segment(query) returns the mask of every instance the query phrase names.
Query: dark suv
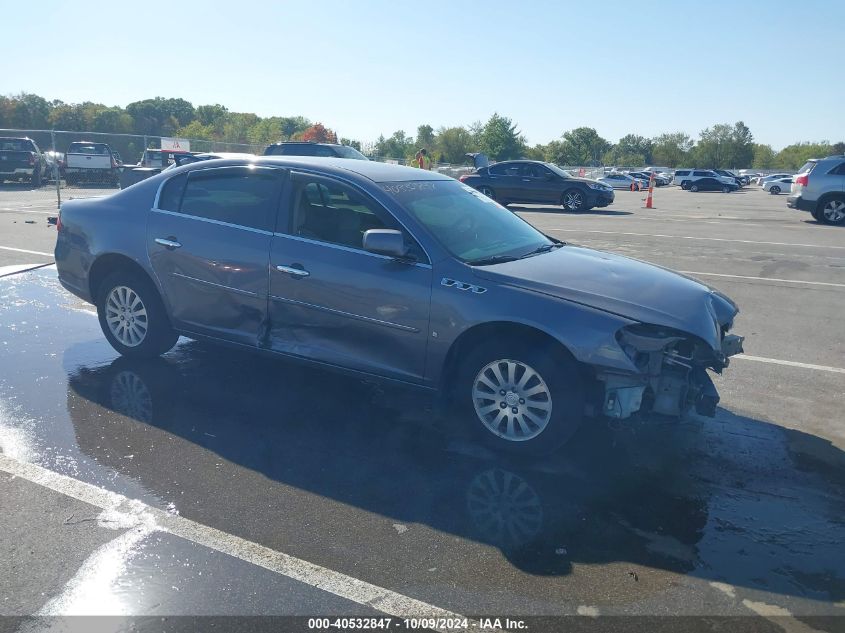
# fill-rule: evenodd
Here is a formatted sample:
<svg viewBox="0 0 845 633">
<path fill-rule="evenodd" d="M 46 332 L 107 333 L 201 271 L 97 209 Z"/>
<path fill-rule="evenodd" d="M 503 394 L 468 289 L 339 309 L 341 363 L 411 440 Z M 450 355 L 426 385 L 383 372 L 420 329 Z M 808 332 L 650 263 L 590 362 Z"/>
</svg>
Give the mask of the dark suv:
<svg viewBox="0 0 845 633">
<path fill-rule="evenodd" d="M 794 179 L 791 192 L 787 200 L 788 207 L 810 212 L 817 221 L 829 224 L 841 225 L 845 224 L 845 154 L 819 159 L 811 159 L 803 165 Z"/>
<path fill-rule="evenodd" d="M 337 144 L 306 142 L 280 142 L 268 146 L 264 152 L 264 156 L 298 156 L 342 158 L 362 160 L 368 160 L 368 158 L 352 147 L 344 145 Z"/>
<path fill-rule="evenodd" d="M 504 161 L 482 168 L 471 174 L 459 177 L 461 181 L 503 205 L 514 203 L 531 203 L 561 205 L 568 211 L 579 211 L 610 205 L 614 200 L 614 192 L 612 187 L 590 179 L 574 177 L 554 164 L 527 160 L 525 161 Z"/>
</svg>

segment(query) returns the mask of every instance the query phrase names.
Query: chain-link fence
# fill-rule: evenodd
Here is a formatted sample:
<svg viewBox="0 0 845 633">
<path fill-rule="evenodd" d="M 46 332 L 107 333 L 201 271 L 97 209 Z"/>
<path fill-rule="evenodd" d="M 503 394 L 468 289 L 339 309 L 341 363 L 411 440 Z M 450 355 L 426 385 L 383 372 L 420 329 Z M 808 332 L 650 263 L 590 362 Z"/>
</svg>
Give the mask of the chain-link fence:
<svg viewBox="0 0 845 633">
<path fill-rule="evenodd" d="M 173 162 L 180 152 L 219 152 L 261 154 L 265 145 L 247 144 L 153 136 L 50 130 L 0 129 L 0 207 L 7 208 L 18 207 L 24 210 L 58 208 L 63 200 L 75 198 L 107 195 L 120 187 L 133 183 Z"/>
</svg>

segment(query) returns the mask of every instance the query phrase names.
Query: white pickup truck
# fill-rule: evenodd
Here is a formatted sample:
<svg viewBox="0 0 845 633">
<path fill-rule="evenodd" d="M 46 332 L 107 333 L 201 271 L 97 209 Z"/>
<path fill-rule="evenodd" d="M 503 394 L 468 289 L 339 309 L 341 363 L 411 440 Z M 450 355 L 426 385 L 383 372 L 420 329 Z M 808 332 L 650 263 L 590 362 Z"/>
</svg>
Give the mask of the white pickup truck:
<svg viewBox="0 0 845 633">
<path fill-rule="evenodd" d="M 65 180 L 69 186 L 83 181 L 88 182 L 93 182 L 117 186 L 119 179 L 119 164 L 110 147 L 106 143 L 88 142 L 72 142 L 65 153 L 64 166 Z"/>
</svg>

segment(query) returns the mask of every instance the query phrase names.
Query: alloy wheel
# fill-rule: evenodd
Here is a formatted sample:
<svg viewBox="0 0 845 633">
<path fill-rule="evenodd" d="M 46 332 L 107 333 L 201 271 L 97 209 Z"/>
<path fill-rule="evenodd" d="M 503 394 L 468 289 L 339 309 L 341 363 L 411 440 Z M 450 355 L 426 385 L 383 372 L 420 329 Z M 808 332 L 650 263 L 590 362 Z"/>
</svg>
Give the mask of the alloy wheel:
<svg viewBox="0 0 845 633">
<path fill-rule="evenodd" d="M 532 440 L 548 427 L 552 412 L 552 401 L 550 389 L 538 372 L 523 362 L 507 359 L 501 359 L 487 364 L 477 374 L 472 386 L 472 399 L 475 411 L 479 419 L 490 432 L 503 439 L 514 442 Z"/>
<path fill-rule="evenodd" d="M 577 191 L 569 191 L 564 194 L 563 205 L 567 210 L 577 211 L 583 206 L 583 195 Z"/>
<path fill-rule="evenodd" d="M 481 187 L 479 190 L 482 194 L 492 199 L 496 199 L 494 193 L 491 188 L 485 187 Z"/>
<path fill-rule="evenodd" d="M 823 208 L 822 214 L 826 221 L 833 224 L 842 223 L 845 219 L 845 201 L 834 199 L 827 201 Z"/>
<path fill-rule="evenodd" d="M 118 341 L 127 347 L 135 347 L 143 342 L 147 334 L 149 324 L 146 307 L 138 294 L 132 289 L 126 286 L 117 286 L 111 290 L 105 303 L 105 318 L 111 332 Z"/>
</svg>

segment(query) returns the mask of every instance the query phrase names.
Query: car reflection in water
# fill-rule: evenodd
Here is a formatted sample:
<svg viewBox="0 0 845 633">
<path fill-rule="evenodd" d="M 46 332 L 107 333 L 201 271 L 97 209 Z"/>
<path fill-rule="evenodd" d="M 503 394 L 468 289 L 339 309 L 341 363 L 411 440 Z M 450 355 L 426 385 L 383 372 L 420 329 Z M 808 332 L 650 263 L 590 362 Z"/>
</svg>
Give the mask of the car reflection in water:
<svg viewBox="0 0 845 633">
<path fill-rule="evenodd" d="M 587 425 L 571 446 L 546 457 L 520 460 L 491 453 L 451 429 L 461 426 L 451 419 L 436 421 L 431 397 L 406 387 L 364 382 L 356 378 L 219 349 L 191 341 L 164 358 L 148 361 L 120 358 L 106 366 L 78 369 L 69 378 L 69 407 L 80 448 L 98 462 L 134 478 L 165 499 L 178 489 L 190 516 L 190 501 L 223 493 L 200 467 L 201 455 L 210 449 L 234 464 L 262 473 L 271 483 L 268 494 L 288 495 L 286 487 L 272 488 L 273 481 L 406 523 L 418 523 L 499 548 L 513 565 L 532 574 L 568 574 L 574 555 L 590 562 L 625 560 L 686 572 L 695 567 L 694 547 L 707 520 L 706 503 L 698 494 L 678 495 L 671 469 L 683 467 L 679 446 L 659 442 L 648 431 L 610 435 L 603 421 Z M 676 544 L 662 553 L 652 546 L 656 537 Z M 648 464 L 637 464 L 638 456 L 648 453 Z M 230 478 L 224 486 L 238 486 Z"/>
</svg>

